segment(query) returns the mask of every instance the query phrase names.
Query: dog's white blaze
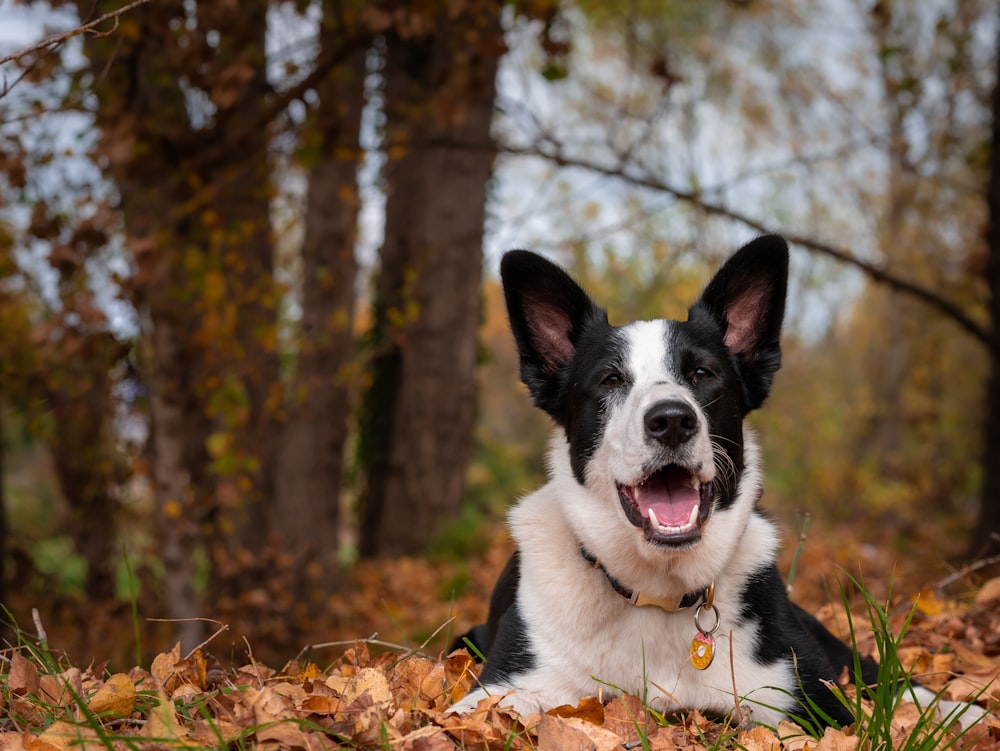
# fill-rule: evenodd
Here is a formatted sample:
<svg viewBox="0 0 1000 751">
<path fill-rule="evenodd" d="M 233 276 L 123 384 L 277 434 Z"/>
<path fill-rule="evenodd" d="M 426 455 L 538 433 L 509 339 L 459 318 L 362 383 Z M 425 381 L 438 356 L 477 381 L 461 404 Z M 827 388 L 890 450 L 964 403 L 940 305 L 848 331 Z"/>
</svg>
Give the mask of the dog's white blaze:
<svg viewBox="0 0 1000 751">
<path fill-rule="evenodd" d="M 678 462 L 701 467 L 699 482 L 705 482 L 714 478 L 714 464 L 706 420 L 687 386 L 668 367 L 667 344 L 671 322 L 659 320 L 635 322 L 624 327 L 622 333 L 628 344 L 627 374 L 631 385 L 626 402 L 610 414 L 601 442 L 587 469 L 588 484 L 614 483 L 632 485 L 643 479 L 659 447 L 647 437 L 643 415 L 655 404 L 666 399 L 682 399 L 699 414 L 699 433 L 678 452 Z M 603 496 L 603 488 L 595 488 Z"/>
</svg>

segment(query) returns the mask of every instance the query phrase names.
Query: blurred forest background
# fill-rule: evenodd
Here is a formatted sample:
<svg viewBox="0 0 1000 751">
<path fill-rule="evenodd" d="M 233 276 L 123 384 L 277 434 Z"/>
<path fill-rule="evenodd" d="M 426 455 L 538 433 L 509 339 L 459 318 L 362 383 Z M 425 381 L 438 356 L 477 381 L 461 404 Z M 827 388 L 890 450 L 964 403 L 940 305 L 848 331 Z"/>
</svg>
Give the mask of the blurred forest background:
<svg viewBox="0 0 1000 751">
<path fill-rule="evenodd" d="M 307 643 L 372 635 L 419 643 L 454 614 L 460 627 L 483 615 L 492 578 L 508 552 L 501 521 L 510 502 L 542 481 L 548 424 L 522 391 L 494 270 L 502 249 L 530 246 L 567 265 L 621 323 L 635 317 L 681 316 L 719 260 L 759 231 L 781 232 L 794 247 L 785 362 L 768 407 L 756 417 L 769 469 L 764 502 L 786 529 L 786 553 L 811 518 L 799 576 L 826 576 L 838 565 L 878 577 L 943 578 L 950 562 L 988 558 L 1000 548 L 1000 369 L 1000 245 L 995 232 L 1000 180 L 995 161 L 999 8 L 986 0 L 415 0 L 212 0 L 0 2 L 0 214 L 1 599 L 10 622 L 37 639 L 33 607 L 51 642 L 82 661 L 155 653 L 179 637 L 192 647 L 224 622 L 233 650 L 286 660 Z"/>
</svg>

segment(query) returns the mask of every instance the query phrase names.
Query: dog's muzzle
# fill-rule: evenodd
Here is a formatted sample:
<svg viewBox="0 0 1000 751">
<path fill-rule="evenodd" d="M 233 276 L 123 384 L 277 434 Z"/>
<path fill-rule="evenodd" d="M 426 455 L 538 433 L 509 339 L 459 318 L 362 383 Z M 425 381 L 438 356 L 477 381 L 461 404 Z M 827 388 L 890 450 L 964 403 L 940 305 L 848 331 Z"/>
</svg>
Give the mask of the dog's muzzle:
<svg viewBox="0 0 1000 751">
<path fill-rule="evenodd" d="M 653 473 L 637 484 L 629 486 L 623 485 L 618 486 L 619 497 L 626 516 L 633 525 L 642 529 L 648 542 L 670 546 L 686 546 L 701 539 L 702 528 L 711 511 L 713 498 L 713 485 L 711 481 L 701 482 L 697 474 L 676 464 L 670 464 Z"/>
</svg>

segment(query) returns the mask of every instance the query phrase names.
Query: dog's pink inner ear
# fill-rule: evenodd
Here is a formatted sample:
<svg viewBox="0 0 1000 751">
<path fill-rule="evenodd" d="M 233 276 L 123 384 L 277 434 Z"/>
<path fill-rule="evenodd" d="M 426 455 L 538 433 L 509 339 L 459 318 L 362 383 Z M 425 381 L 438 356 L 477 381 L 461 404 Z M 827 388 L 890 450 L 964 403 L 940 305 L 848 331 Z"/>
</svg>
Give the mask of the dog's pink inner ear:
<svg viewBox="0 0 1000 751">
<path fill-rule="evenodd" d="M 747 291 L 731 302 L 726 311 L 726 330 L 724 338 L 725 344 L 734 354 L 752 358 L 760 335 L 760 328 L 763 324 L 762 318 L 765 314 L 769 289 L 757 287 Z"/>
<path fill-rule="evenodd" d="M 548 372 L 555 372 L 571 359 L 575 350 L 570 338 L 571 323 L 564 311 L 542 300 L 533 300 L 529 307 L 528 318 L 536 351 Z"/>
</svg>

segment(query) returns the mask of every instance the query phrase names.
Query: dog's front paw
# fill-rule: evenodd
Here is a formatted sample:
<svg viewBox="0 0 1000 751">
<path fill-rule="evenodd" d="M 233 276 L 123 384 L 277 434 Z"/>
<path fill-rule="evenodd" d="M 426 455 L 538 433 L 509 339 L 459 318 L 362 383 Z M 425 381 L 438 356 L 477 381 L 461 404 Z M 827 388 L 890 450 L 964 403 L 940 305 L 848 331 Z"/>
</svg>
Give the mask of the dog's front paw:
<svg viewBox="0 0 1000 751">
<path fill-rule="evenodd" d="M 460 714 L 468 714 L 484 708 L 480 704 L 485 700 L 489 701 L 489 706 L 512 710 L 523 718 L 532 714 L 542 712 L 544 703 L 540 694 L 529 691 L 508 690 L 503 687 L 490 687 L 490 692 L 483 688 L 479 688 L 471 692 L 462 699 L 451 706 L 448 711 Z"/>
<path fill-rule="evenodd" d="M 472 691 L 459 701 L 453 704 L 449 707 L 448 711 L 460 714 L 468 714 L 476 710 L 480 701 L 489 696 L 484 689 L 480 688 Z"/>
</svg>

